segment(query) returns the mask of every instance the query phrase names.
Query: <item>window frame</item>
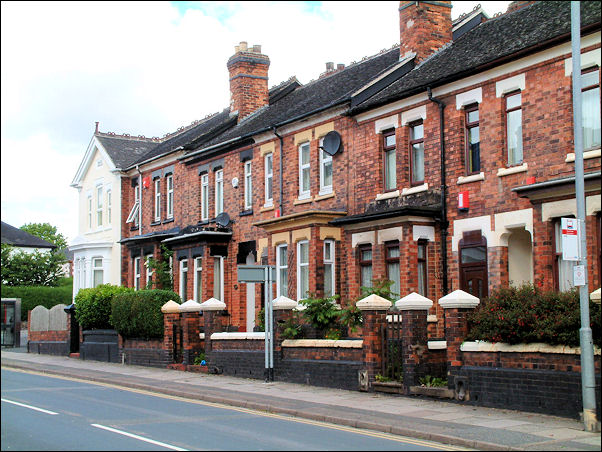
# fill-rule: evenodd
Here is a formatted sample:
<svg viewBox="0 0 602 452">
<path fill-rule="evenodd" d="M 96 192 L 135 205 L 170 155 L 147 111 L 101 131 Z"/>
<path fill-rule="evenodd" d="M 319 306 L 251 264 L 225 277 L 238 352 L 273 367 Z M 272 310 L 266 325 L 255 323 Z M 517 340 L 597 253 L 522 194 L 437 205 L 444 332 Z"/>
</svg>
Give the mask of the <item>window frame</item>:
<svg viewBox="0 0 602 452">
<path fill-rule="evenodd" d="M 103 186 L 101 185 L 97 185 L 96 187 L 97 201 L 97 209 L 96 207 L 97 220 L 96 227 L 100 229 L 103 225 L 103 221 L 104 193 Z"/>
<path fill-rule="evenodd" d="M 428 240 L 420 239 L 417 242 L 417 280 L 418 284 L 417 288 L 417 292 L 421 295 L 428 298 Z M 424 287 L 422 289 L 420 286 L 420 273 L 422 269 L 422 278 Z M 424 254 L 422 258 L 420 255 L 420 250 L 422 247 Z M 421 264 L 423 265 L 421 270 Z"/>
<path fill-rule="evenodd" d="M 214 256 L 214 263 L 213 261 L 214 267 L 213 272 L 214 280 L 213 297 L 221 301 L 224 301 L 224 256 Z M 219 276 L 220 282 L 219 293 L 220 297 L 216 297 L 215 276 L 216 276 L 215 269 L 216 262 L 218 262 L 219 268 Z"/>
<path fill-rule="evenodd" d="M 166 177 L 166 196 L 167 194 L 166 219 L 170 219 L 174 218 L 174 181 L 173 174 L 168 174 Z"/>
<path fill-rule="evenodd" d="M 524 152 L 522 126 L 523 122 L 522 101 L 522 90 L 515 90 L 508 93 L 504 94 L 504 109 L 505 113 L 504 116 L 505 124 L 504 131 L 505 129 L 506 150 L 506 157 L 507 167 L 518 166 L 524 164 Z M 521 157 L 520 161 L 511 163 L 510 158 L 510 143 L 508 130 L 509 124 L 509 114 L 516 111 L 521 111 L 520 122 L 521 133 L 520 138 L 521 142 L 520 143 Z M 517 95 L 520 96 L 520 104 L 516 107 L 508 108 L 508 100 L 512 97 Z"/>
<path fill-rule="evenodd" d="M 336 260 L 335 241 L 332 239 L 325 239 L 323 245 L 324 275 L 326 275 L 326 267 L 329 266 L 331 267 L 331 280 L 330 295 L 327 294 L 326 287 L 326 279 L 324 276 L 324 295 L 325 297 L 334 296 L 336 293 L 336 281 L 335 274 L 336 264 Z M 327 259 L 326 251 L 327 245 L 329 246 L 331 251 L 331 255 L 329 259 Z"/>
<path fill-rule="evenodd" d="M 584 92 L 598 88 L 599 91 L 601 91 L 602 85 L 600 81 L 600 76 L 601 70 L 600 66 L 592 66 L 581 71 L 581 79 L 583 80 L 583 75 L 593 72 L 598 72 L 598 76 L 596 84 L 584 86 L 583 82 L 581 87 L 582 97 Z M 584 150 L 591 150 L 600 148 L 602 143 L 598 143 L 588 148 L 585 147 L 585 139 L 583 139 Z M 583 116 L 583 110 L 582 113 L 582 129 L 585 122 Z M 600 124 L 601 117 L 599 116 L 597 119 L 597 123 Z M 600 116 L 602 113 L 602 106 L 598 111 Z"/>
<path fill-rule="evenodd" d="M 270 152 L 264 155 L 264 191 L 265 197 L 264 206 L 269 207 L 273 206 L 273 154 L 274 153 Z M 268 166 L 269 161 L 271 168 L 270 170 Z"/>
<path fill-rule="evenodd" d="M 148 262 L 149 258 L 154 258 L 154 254 L 152 253 L 145 256 L 144 255 L 145 261 L 145 271 L 146 275 L 145 276 L 146 285 L 147 289 L 149 287 L 149 283 L 152 282 L 152 277 L 154 273 L 149 267 Z"/>
<path fill-rule="evenodd" d="M 204 172 L 201 176 L 201 220 L 205 221 L 209 219 L 209 197 L 210 199 L 209 190 L 209 174 Z"/>
<path fill-rule="evenodd" d="M 373 276 L 373 250 L 372 244 L 363 244 L 358 246 L 358 263 L 360 271 L 359 284 L 360 282 L 360 289 L 362 286 L 367 287 L 372 287 L 373 283 L 372 284 Z M 369 282 L 369 286 L 362 284 L 362 267 L 371 267 L 371 271 L 372 277 Z M 363 252 L 369 250 L 371 254 L 370 260 L 363 260 Z"/>
<path fill-rule="evenodd" d="M 288 280 L 289 282 L 288 273 L 288 243 L 276 245 L 276 292 L 277 296 L 283 296 L 288 297 Z M 282 293 L 282 286 L 281 273 L 282 269 L 286 271 L 287 282 L 286 286 L 287 288 L 286 293 Z M 287 258 L 284 264 L 281 260 L 280 255 L 283 248 L 286 250 L 286 254 Z"/>
<path fill-rule="evenodd" d="M 465 116 L 465 163 L 466 175 L 470 175 L 479 174 L 481 170 L 480 155 L 480 117 L 479 104 L 477 103 L 466 106 L 464 110 Z M 477 128 L 479 135 L 479 151 L 478 153 L 479 157 L 476 170 L 474 168 L 474 162 L 471 166 L 472 158 L 471 139 L 471 129 Z M 474 112 L 475 110 L 478 115 L 477 121 L 470 121 L 470 113 Z"/>
<path fill-rule="evenodd" d="M 96 276 L 97 272 L 101 272 L 102 280 L 99 285 L 104 284 L 104 275 L 103 258 L 101 257 L 95 257 L 93 258 L 92 259 L 92 287 L 97 287 L 96 282 Z M 100 266 L 97 266 L 97 262 L 99 262 L 100 260 Z"/>
<path fill-rule="evenodd" d="M 384 243 L 385 247 L 385 264 L 386 276 L 389 281 L 393 281 L 398 283 L 398 287 L 399 293 L 401 290 L 401 256 L 400 243 L 397 239 L 393 241 L 389 241 Z M 394 263 L 398 264 L 398 268 L 397 281 L 392 279 L 389 270 L 389 264 L 394 264 Z M 389 251 L 395 248 L 398 252 L 398 256 L 394 257 L 389 256 Z M 401 294 L 393 291 L 393 284 L 391 287 L 392 292 L 396 293 L 397 297 Z"/>
<path fill-rule="evenodd" d="M 425 168 L 426 168 L 424 156 L 425 152 L 424 145 L 424 122 L 421 118 L 420 120 L 414 121 L 408 124 L 409 128 L 409 134 L 408 138 L 410 158 L 409 157 L 410 165 L 410 182 L 411 186 L 416 186 L 423 185 L 425 181 Z M 422 144 L 422 151 L 423 157 L 422 161 L 423 167 L 422 169 L 423 177 L 421 180 L 415 180 L 414 175 L 414 157 L 413 146 L 417 144 Z M 412 139 L 413 131 L 417 126 L 422 126 L 422 138 L 418 139 Z"/>
<path fill-rule="evenodd" d="M 141 274 L 141 257 L 139 256 L 134 258 L 134 288 L 136 291 L 140 290 Z"/>
<path fill-rule="evenodd" d="M 333 156 L 329 154 L 322 149 L 324 138 L 323 136 L 319 141 L 319 180 L 320 184 L 319 189 L 319 195 L 324 195 L 329 194 L 333 192 L 334 178 L 334 173 Z M 330 185 L 324 185 L 325 169 L 328 164 L 330 164 L 331 170 L 331 181 Z"/>
<path fill-rule="evenodd" d="M 179 263 L 179 294 L 181 299 L 183 303 L 187 301 L 188 291 L 187 293 L 188 285 L 188 258 L 182 258 Z M 184 279 L 183 276 L 185 273 L 186 277 Z"/>
<path fill-rule="evenodd" d="M 217 216 L 224 211 L 224 178 L 223 169 L 219 169 L 215 171 L 215 216 Z"/>
<path fill-rule="evenodd" d="M 111 225 L 112 223 L 112 189 L 108 188 L 106 192 L 107 194 L 107 225 Z"/>
<path fill-rule="evenodd" d="M 161 182 L 160 178 L 156 178 L 154 182 L 154 221 L 158 223 L 161 219 L 161 186 L 160 182 Z"/>
<path fill-rule="evenodd" d="M 253 206 L 252 185 L 252 160 L 248 160 L 244 162 L 244 206 L 245 210 L 251 210 Z"/>
<path fill-rule="evenodd" d="M 90 192 L 87 196 L 88 212 L 88 230 L 91 230 L 92 228 L 92 195 Z"/>
<path fill-rule="evenodd" d="M 302 143 L 298 146 L 299 172 L 299 192 L 298 199 L 307 199 L 311 197 L 311 150 L 310 143 L 309 141 Z M 307 170 L 307 179 L 309 187 L 306 191 L 302 189 L 305 181 L 305 177 L 303 175 L 304 170 Z M 305 149 L 307 149 L 308 155 L 308 163 L 303 164 L 303 153 Z"/>
<path fill-rule="evenodd" d="M 202 256 L 193 257 L 194 261 L 194 272 L 193 283 L 194 287 L 193 290 L 194 300 L 199 303 L 203 303 L 202 296 Z"/>
<path fill-rule="evenodd" d="M 309 240 L 301 240 L 297 242 L 297 301 L 304 299 L 306 299 L 309 294 Z M 301 270 L 307 268 L 307 290 L 305 294 L 302 294 L 301 281 Z M 301 263 L 301 247 L 306 244 L 308 248 L 308 258 L 306 263 Z"/>
<path fill-rule="evenodd" d="M 394 127 L 393 129 L 389 129 L 382 132 L 383 166 L 383 189 L 385 193 L 388 192 L 395 191 L 397 188 L 397 164 L 396 151 L 397 145 L 396 130 Z M 394 153 L 393 154 L 395 165 L 395 172 L 392 187 L 388 187 L 388 181 L 389 175 L 387 169 L 387 157 L 390 152 Z M 394 136 L 394 144 L 391 146 L 387 146 L 387 137 Z"/>
</svg>

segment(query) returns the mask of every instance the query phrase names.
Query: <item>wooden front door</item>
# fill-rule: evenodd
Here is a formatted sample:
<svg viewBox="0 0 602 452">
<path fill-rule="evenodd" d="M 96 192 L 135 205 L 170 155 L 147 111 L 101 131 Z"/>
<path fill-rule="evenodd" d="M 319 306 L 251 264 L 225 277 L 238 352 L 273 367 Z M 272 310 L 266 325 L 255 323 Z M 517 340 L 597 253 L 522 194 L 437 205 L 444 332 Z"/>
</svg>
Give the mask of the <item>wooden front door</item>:
<svg viewBox="0 0 602 452">
<path fill-rule="evenodd" d="M 481 235 L 481 231 L 472 231 L 463 233 L 463 239 L 459 242 L 460 266 L 460 289 L 481 299 L 488 296 L 487 250 L 486 238 Z"/>
</svg>

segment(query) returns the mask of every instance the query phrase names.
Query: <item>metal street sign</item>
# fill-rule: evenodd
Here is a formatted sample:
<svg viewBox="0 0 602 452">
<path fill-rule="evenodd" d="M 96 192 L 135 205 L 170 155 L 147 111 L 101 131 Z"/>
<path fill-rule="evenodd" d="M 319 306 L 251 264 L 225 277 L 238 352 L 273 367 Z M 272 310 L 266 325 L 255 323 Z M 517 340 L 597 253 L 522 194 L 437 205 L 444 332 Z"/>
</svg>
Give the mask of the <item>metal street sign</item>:
<svg viewBox="0 0 602 452">
<path fill-rule="evenodd" d="M 562 259 L 566 261 L 579 261 L 581 258 L 581 242 L 580 244 L 581 236 L 581 223 L 579 219 L 569 218 L 561 218 L 561 232 L 562 250 L 563 254 Z"/>
<path fill-rule="evenodd" d="M 269 279 L 274 282 L 275 280 L 274 266 L 264 265 L 238 265 L 238 282 L 251 283 L 261 283 L 265 282 L 266 276 L 265 269 L 268 268 L 270 273 L 269 275 Z"/>
</svg>

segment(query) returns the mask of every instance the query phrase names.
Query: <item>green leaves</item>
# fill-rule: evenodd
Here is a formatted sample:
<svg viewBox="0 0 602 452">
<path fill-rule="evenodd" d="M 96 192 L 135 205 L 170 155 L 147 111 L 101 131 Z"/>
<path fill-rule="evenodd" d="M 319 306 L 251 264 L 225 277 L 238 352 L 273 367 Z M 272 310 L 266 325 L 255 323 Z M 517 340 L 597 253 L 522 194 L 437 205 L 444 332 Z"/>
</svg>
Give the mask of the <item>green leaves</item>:
<svg viewBox="0 0 602 452">
<path fill-rule="evenodd" d="M 20 229 L 30 234 L 40 238 L 49 242 L 57 246 L 57 249 L 60 250 L 67 248 L 68 245 L 67 240 L 62 234 L 58 232 L 57 228 L 48 223 L 29 223 L 20 227 Z"/>
<path fill-rule="evenodd" d="M 76 318 L 82 329 L 114 329 L 109 319 L 111 314 L 111 303 L 115 295 L 127 292 L 134 292 L 133 288 L 129 288 L 105 284 L 94 288 L 80 289 L 75 298 L 76 309 L 75 314 Z"/>
<path fill-rule="evenodd" d="M 56 286 L 63 274 L 62 265 L 66 260 L 63 255 L 55 252 L 40 252 L 36 250 L 32 253 L 24 252 L 6 244 L 1 244 L 1 274 L 2 284 L 9 286 Z"/>
</svg>

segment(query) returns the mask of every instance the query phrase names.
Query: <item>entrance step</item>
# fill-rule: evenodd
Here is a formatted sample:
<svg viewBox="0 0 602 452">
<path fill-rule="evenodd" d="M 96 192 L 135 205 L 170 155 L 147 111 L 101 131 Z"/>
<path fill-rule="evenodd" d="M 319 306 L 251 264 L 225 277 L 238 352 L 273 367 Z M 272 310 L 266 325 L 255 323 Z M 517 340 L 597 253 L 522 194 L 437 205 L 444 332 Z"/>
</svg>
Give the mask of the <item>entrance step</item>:
<svg viewBox="0 0 602 452">
<path fill-rule="evenodd" d="M 69 356 L 70 358 L 74 358 L 78 359 L 80 358 L 80 354 L 79 352 L 77 353 L 70 353 Z"/>
</svg>

